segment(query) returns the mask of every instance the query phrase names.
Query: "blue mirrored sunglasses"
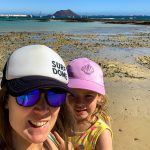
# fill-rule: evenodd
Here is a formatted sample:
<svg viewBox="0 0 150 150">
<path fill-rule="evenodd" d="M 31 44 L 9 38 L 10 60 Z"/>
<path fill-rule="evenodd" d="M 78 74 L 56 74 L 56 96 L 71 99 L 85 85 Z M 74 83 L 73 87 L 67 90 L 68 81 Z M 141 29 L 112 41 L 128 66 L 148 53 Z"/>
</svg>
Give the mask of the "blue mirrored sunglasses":
<svg viewBox="0 0 150 150">
<path fill-rule="evenodd" d="M 40 98 L 41 93 L 44 93 L 45 94 L 45 98 L 49 106 L 54 107 L 59 107 L 64 103 L 66 96 L 66 92 L 63 91 L 59 89 L 52 89 L 48 90 L 44 89 L 37 89 L 32 91 L 31 91 L 24 94 L 16 97 L 16 100 L 17 104 L 21 105 L 19 106 L 29 107 L 33 106 L 37 103 Z"/>
</svg>

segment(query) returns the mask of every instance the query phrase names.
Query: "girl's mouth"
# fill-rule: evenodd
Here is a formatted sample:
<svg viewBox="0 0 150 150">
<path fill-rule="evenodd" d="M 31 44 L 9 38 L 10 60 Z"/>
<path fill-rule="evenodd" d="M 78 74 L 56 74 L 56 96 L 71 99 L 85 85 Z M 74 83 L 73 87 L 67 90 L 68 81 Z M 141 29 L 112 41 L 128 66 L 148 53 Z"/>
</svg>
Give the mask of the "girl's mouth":
<svg viewBox="0 0 150 150">
<path fill-rule="evenodd" d="M 76 112 L 80 112 L 88 110 L 86 108 L 84 109 L 77 109 L 79 108 L 75 109 Z"/>
</svg>

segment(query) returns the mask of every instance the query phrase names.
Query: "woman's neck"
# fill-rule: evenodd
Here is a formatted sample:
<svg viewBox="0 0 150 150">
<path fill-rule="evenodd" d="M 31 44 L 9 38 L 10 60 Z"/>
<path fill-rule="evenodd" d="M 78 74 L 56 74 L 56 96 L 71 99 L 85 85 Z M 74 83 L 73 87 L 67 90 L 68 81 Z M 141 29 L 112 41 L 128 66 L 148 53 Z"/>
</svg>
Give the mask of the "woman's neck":
<svg viewBox="0 0 150 150">
<path fill-rule="evenodd" d="M 19 144 L 15 145 L 17 144 L 14 145 L 14 150 L 45 150 L 45 147 L 44 149 L 43 144 L 35 144 L 33 143 L 29 144 L 25 144 L 21 143 Z"/>
<path fill-rule="evenodd" d="M 12 140 L 13 144 L 12 142 L 13 146 L 13 149 L 16 150 L 45 150 L 44 145 L 43 147 L 43 143 L 37 143 L 39 144 L 31 143 L 30 143 L 16 133 L 13 132 Z"/>
</svg>

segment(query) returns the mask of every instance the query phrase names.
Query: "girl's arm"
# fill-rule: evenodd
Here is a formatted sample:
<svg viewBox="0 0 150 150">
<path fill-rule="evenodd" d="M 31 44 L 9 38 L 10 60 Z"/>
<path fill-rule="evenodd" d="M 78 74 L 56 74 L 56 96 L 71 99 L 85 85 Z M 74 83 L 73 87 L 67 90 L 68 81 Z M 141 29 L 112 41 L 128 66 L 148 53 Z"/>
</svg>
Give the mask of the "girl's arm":
<svg viewBox="0 0 150 150">
<path fill-rule="evenodd" d="M 105 129 L 99 137 L 96 144 L 96 149 L 94 150 L 112 150 L 112 139 L 110 131 L 107 129 L 106 130 Z"/>
</svg>

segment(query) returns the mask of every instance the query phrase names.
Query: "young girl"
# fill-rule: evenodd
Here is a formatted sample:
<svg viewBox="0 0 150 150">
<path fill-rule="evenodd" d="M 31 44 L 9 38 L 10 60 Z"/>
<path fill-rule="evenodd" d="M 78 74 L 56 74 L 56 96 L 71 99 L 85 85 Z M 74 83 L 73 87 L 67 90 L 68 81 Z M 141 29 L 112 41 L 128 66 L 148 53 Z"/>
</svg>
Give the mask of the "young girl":
<svg viewBox="0 0 150 150">
<path fill-rule="evenodd" d="M 18 49 L 12 53 L 8 59 L 3 72 L 3 76 L 1 84 L 0 97 L 0 150 L 55 150 L 59 149 L 63 150 L 66 149 L 65 143 L 61 137 L 55 132 L 55 137 L 58 143 L 55 141 L 49 133 L 52 129 L 56 121 L 60 108 L 63 104 L 65 100 L 68 89 L 67 85 L 68 81 L 68 75 L 63 61 L 61 57 L 55 52 L 51 49 L 43 45 L 30 45 Z M 62 126 L 64 125 L 62 120 L 60 120 Z M 67 134 L 66 130 L 63 134 Z M 63 112 L 63 108 L 61 111 Z"/>
<path fill-rule="evenodd" d="M 102 70 L 98 64 L 87 58 L 79 58 L 70 62 L 67 68 L 68 73 L 69 77 L 69 83 L 68 85 L 71 89 L 73 94 L 68 94 L 67 99 L 69 105 L 73 112 L 77 122 L 77 126 L 74 135 L 71 136 L 71 140 L 75 148 L 75 150 L 112 150 L 112 132 L 110 128 L 110 121 L 109 117 L 106 112 L 106 100 L 104 83 L 103 78 L 103 74 Z"/>
</svg>

